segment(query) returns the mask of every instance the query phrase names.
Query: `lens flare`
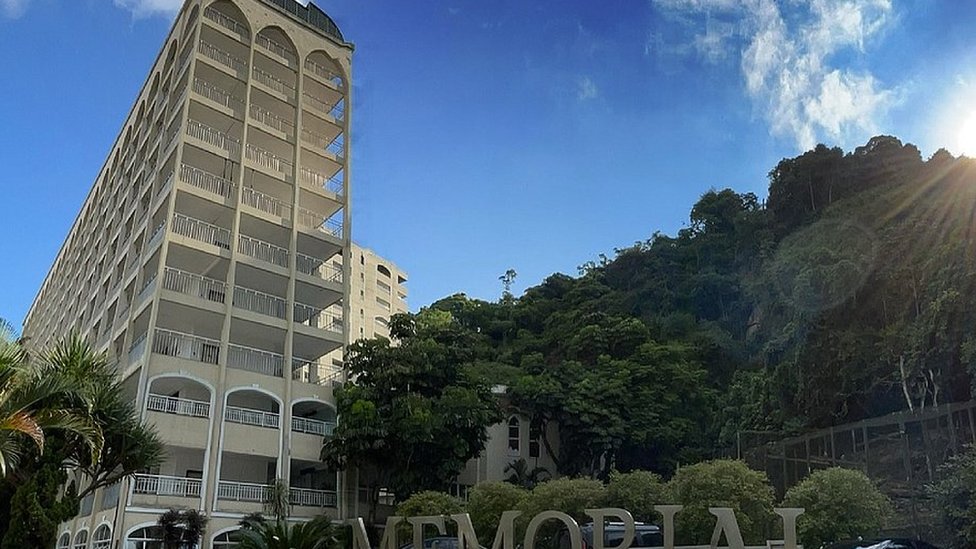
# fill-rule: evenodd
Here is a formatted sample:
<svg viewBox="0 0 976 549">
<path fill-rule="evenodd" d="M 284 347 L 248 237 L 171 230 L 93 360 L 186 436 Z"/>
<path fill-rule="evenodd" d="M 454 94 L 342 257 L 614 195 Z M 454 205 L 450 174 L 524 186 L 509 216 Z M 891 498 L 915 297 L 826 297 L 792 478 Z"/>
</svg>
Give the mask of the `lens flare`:
<svg viewBox="0 0 976 549">
<path fill-rule="evenodd" d="M 968 117 L 960 127 L 957 138 L 957 146 L 960 153 L 971 158 L 976 158 L 976 111 L 970 113 Z"/>
</svg>

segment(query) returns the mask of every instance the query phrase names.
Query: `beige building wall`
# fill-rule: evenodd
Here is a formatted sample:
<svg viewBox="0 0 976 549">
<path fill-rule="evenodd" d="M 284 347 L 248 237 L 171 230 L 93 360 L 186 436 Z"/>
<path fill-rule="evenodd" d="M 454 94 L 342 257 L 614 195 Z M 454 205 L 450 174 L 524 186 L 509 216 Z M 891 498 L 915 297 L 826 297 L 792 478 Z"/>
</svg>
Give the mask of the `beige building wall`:
<svg viewBox="0 0 976 549">
<path fill-rule="evenodd" d="M 55 337 L 76 329 L 108 355 L 145 420 L 155 425 L 167 448 L 165 463 L 84 499 L 80 516 L 60 526 L 58 547 L 142 547 L 140 539 L 152 536 L 157 516 L 168 507 L 195 508 L 210 516 L 202 547 L 218 546 L 245 513 L 261 510 L 270 482 L 288 483 L 295 520 L 323 514 L 342 518 L 349 507 L 340 475 L 322 468 L 318 456 L 323 441 L 335 424 L 331 357 L 349 338 L 349 289 L 351 274 L 349 138 L 352 47 L 325 13 L 290 0 L 186 0 L 70 232 L 25 319 L 24 333 L 39 348 L 50 344 Z"/>
</svg>

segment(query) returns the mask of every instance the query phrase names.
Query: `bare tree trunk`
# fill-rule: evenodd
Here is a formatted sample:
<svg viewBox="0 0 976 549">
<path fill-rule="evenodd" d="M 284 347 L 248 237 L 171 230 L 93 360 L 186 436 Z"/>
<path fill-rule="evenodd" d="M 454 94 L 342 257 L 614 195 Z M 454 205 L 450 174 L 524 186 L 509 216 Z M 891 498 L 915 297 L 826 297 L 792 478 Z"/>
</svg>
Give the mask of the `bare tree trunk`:
<svg viewBox="0 0 976 549">
<path fill-rule="evenodd" d="M 904 357 L 903 353 L 899 358 L 899 368 L 901 379 L 901 384 L 904 395 L 910 411 L 914 411 L 914 406 L 910 394 L 907 382 L 907 377 L 905 368 Z"/>
</svg>

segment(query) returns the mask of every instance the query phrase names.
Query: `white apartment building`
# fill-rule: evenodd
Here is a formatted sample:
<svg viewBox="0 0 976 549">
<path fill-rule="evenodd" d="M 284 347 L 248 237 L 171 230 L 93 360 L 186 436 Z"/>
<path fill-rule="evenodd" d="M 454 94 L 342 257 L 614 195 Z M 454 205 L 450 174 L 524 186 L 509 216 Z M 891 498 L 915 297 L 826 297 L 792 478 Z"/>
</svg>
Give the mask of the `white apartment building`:
<svg viewBox="0 0 976 549">
<path fill-rule="evenodd" d="M 342 518 L 349 506 L 340 474 L 324 469 L 318 458 L 323 439 L 335 425 L 332 357 L 351 336 L 348 323 L 351 256 L 349 196 L 350 61 L 353 49 L 327 14 L 311 4 L 307 8 L 292 0 L 186 0 L 89 194 L 25 320 L 24 333 L 39 347 L 74 328 L 108 352 L 145 419 L 154 425 L 166 444 L 166 460 L 161 466 L 84 499 L 80 516 L 60 526 L 57 548 L 143 548 L 159 535 L 153 528 L 159 514 L 169 507 L 195 508 L 211 519 L 201 547 L 226 547 L 240 517 L 261 509 L 269 484 L 279 480 L 288 484 L 295 520 L 323 514 Z"/>
</svg>

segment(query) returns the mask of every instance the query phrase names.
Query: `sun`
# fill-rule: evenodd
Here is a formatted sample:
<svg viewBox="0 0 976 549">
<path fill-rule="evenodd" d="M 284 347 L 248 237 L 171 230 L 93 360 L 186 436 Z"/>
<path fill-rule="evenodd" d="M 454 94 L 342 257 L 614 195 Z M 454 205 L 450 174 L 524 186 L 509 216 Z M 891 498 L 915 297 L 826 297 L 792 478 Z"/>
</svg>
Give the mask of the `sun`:
<svg viewBox="0 0 976 549">
<path fill-rule="evenodd" d="M 961 154 L 965 155 L 972 158 L 976 158 L 976 111 L 972 111 L 963 123 L 958 132 L 957 139 L 957 146 Z"/>
</svg>

